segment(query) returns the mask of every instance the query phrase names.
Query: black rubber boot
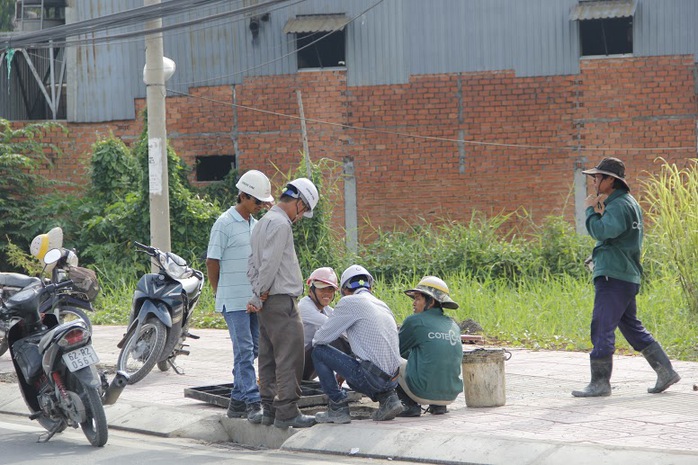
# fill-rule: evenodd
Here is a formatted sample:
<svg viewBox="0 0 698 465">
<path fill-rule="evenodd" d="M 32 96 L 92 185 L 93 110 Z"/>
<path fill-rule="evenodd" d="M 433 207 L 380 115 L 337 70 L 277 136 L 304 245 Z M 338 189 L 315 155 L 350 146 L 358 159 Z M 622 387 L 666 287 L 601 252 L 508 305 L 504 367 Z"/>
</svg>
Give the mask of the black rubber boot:
<svg viewBox="0 0 698 465">
<path fill-rule="evenodd" d="M 346 424 L 351 422 L 350 410 L 347 399 L 336 403 L 330 400 L 328 401 L 328 410 L 324 412 L 317 412 L 314 419 L 319 423 L 327 423 Z"/>
<path fill-rule="evenodd" d="M 672 385 L 678 382 L 681 378 L 679 374 L 673 370 L 671 362 L 659 343 L 655 341 L 643 350 L 641 352 L 658 376 L 655 387 L 647 389 L 648 393 L 661 393 Z"/>
<path fill-rule="evenodd" d="M 611 396 L 611 388 L 610 381 L 613 364 L 613 360 L 612 355 L 608 357 L 599 359 L 590 359 L 591 375 L 591 382 L 582 391 L 572 391 L 572 395 L 576 397 L 592 397 Z"/>
</svg>

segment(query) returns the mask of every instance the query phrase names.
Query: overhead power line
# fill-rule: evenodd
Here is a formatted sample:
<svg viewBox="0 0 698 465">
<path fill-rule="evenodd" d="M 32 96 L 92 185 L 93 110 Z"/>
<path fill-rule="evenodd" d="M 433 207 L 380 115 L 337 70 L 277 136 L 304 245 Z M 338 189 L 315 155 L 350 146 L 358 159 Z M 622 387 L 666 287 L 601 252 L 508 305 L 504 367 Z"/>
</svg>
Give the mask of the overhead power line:
<svg viewBox="0 0 698 465">
<path fill-rule="evenodd" d="M 78 45 L 82 43 L 93 43 L 101 41 L 111 41 L 118 38 L 135 37 L 189 26 L 217 19 L 244 14 L 289 1 L 290 0 L 267 0 L 254 5 L 243 7 L 230 11 L 169 25 L 156 29 L 142 30 L 101 37 L 91 37 L 87 39 L 67 39 L 72 37 L 106 31 L 112 29 L 141 24 L 153 19 L 168 17 L 221 3 L 230 3 L 230 0 L 172 0 L 167 2 L 141 7 L 95 18 L 31 32 L 0 37 L 0 51 L 12 48 L 40 48 L 49 47 L 49 41 L 65 41 L 65 45 Z"/>
</svg>

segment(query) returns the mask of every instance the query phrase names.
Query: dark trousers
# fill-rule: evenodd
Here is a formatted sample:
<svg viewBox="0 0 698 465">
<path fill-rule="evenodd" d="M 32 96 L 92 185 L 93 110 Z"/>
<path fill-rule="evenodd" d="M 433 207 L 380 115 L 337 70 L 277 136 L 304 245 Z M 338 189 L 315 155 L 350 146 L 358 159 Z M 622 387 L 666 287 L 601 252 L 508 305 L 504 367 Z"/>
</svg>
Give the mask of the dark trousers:
<svg viewBox="0 0 698 465">
<path fill-rule="evenodd" d="M 312 358 L 312 353 L 314 348 L 311 346 L 305 349 L 305 361 L 302 379 L 310 381 L 314 379 L 317 375 Z M 342 352 L 346 354 L 352 354 L 350 345 L 347 340 L 341 337 L 331 343 L 330 346 L 334 347 Z"/>
<path fill-rule="evenodd" d="M 295 299 L 288 295 L 270 295 L 264 303 L 262 310 L 258 314 L 260 329 L 258 367 L 260 382 L 260 393 L 263 405 L 273 405 L 277 419 L 288 420 L 301 413 L 296 404 L 301 395 L 300 383 L 303 370 L 304 356 L 304 336 L 302 323 Z"/>
<path fill-rule="evenodd" d="M 315 345 L 312 356 L 322 390 L 333 402 L 338 403 L 346 399 L 347 395 L 338 385 L 335 374 L 339 375 L 344 378 L 351 389 L 366 395 L 373 400 L 377 400 L 378 395 L 394 389 L 397 385 L 397 381 L 389 375 L 383 372 L 375 365 L 369 361 L 360 361 L 329 345 Z"/>
<path fill-rule="evenodd" d="M 595 291 L 595 297 L 591 328 L 591 340 L 594 347 L 589 357 L 595 359 L 610 357 L 615 351 L 615 329 L 618 328 L 629 343 L 635 350 L 641 351 L 655 341 L 651 334 L 645 329 L 642 323 L 637 317 L 636 296 L 640 288 L 638 284 L 607 277 L 598 277 L 594 279 Z"/>
</svg>

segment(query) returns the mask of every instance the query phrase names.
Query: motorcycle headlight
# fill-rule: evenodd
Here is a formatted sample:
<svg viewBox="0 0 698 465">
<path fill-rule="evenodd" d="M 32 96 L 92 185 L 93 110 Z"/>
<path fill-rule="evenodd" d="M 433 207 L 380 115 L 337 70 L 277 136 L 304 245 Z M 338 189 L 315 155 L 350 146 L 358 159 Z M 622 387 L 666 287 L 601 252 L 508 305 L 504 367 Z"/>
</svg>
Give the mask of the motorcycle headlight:
<svg viewBox="0 0 698 465">
<path fill-rule="evenodd" d="M 193 274 L 193 270 L 187 266 L 186 261 L 172 252 L 160 255 L 161 264 L 168 275 L 175 279 L 184 279 L 189 277 Z"/>
</svg>

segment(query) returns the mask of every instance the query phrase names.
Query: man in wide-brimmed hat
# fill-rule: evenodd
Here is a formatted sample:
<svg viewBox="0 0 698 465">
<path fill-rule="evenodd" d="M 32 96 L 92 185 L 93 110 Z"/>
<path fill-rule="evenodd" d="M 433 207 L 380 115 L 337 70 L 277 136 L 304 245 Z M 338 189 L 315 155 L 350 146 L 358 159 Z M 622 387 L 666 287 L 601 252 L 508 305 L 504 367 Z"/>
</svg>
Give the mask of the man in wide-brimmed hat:
<svg viewBox="0 0 698 465">
<path fill-rule="evenodd" d="M 591 340 L 594 348 L 590 354 L 591 382 L 582 390 L 571 392 L 574 397 L 588 397 L 609 396 L 611 392 L 610 380 L 615 349 L 615 329 L 619 328 L 626 339 L 634 349 L 641 352 L 658 375 L 656 386 L 647 389 L 650 394 L 662 392 L 680 380 L 680 376 L 674 370 L 666 353 L 637 317 L 636 296 L 640 288 L 642 269 L 640 261 L 643 236 L 643 216 L 639 205 L 629 192 L 630 188 L 625 178 L 625 167 L 622 161 L 616 158 L 604 158 L 596 167 L 582 172 L 593 179 L 595 194 L 589 195 L 585 202 L 587 232 L 597 241 L 592 254 L 595 297 L 591 326 Z"/>
<path fill-rule="evenodd" d="M 424 276 L 415 287 L 404 291 L 413 301 L 413 313 L 404 320 L 399 332 L 400 348 L 401 356 L 407 359 L 400 367 L 397 392 L 406 409 L 397 416 L 410 417 L 419 417 L 422 412 L 421 405 L 428 405 L 427 411 L 432 414 L 443 414 L 447 412 L 447 405 L 451 404 L 463 390 L 463 382 L 460 376 L 462 357 L 462 348 L 459 327 L 451 318 L 444 314 L 444 309 L 456 309 L 460 306 L 450 297 L 450 292 L 446 282 L 435 276 Z"/>
</svg>

